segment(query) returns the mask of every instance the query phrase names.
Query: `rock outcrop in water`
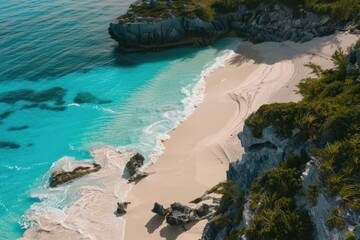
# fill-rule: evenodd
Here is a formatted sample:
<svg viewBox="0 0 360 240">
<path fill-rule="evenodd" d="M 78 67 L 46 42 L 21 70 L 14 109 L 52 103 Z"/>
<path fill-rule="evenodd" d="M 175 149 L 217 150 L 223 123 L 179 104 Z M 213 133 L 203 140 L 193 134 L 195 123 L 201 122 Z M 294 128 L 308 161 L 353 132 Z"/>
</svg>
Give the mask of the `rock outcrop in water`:
<svg viewBox="0 0 360 240">
<path fill-rule="evenodd" d="M 321 17 L 305 10 L 301 11 L 300 16 L 294 16 L 293 11 L 289 8 L 281 5 L 261 4 L 255 9 L 251 10 L 244 6 L 240 6 L 236 12 L 224 14 L 215 14 L 212 22 L 206 22 L 198 18 L 192 19 L 180 16 L 168 18 L 157 22 L 150 22 L 140 20 L 136 22 L 127 22 L 123 20 L 116 19 L 110 24 L 109 31 L 110 36 L 118 42 L 121 48 L 130 50 L 135 49 L 154 49 L 163 48 L 187 44 L 198 45 L 205 45 L 222 36 L 231 35 L 235 34 L 255 42 L 272 41 L 278 42 L 288 40 L 297 42 L 301 41 L 303 42 L 308 41 L 315 37 L 333 33 L 337 29 L 343 27 L 333 21 L 327 17 Z"/>
<path fill-rule="evenodd" d="M 9 126 L 8 131 L 18 131 L 22 130 L 27 129 L 30 127 L 26 125 L 21 125 L 23 126 L 16 126 L 10 127 Z"/>
<path fill-rule="evenodd" d="M 14 111 L 6 111 L 0 114 L 0 120 L 3 120 L 9 117 L 13 112 Z"/>
<path fill-rule="evenodd" d="M 50 187 L 55 187 L 62 184 L 91 173 L 99 171 L 101 168 L 102 167 L 98 164 L 92 164 L 94 165 L 90 167 L 86 166 L 86 167 L 81 166 L 77 167 L 72 171 L 69 172 L 59 171 L 53 173 L 51 178 Z"/>
<path fill-rule="evenodd" d="M 14 142 L 0 141 L 0 150 L 1 148 L 10 149 L 16 149 L 20 148 L 20 145 Z"/>
</svg>

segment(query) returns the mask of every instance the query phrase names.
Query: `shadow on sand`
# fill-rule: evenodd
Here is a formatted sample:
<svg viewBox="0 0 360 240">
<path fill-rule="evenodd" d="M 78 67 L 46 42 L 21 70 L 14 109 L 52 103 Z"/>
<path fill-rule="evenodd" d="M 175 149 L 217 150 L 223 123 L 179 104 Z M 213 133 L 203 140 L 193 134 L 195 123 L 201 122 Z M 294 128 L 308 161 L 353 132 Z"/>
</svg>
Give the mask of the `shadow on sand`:
<svg viewBox="0 0 360 240">
<path fill-rule="evenodd" d="M 160 231 L 160 235 L 161 237 L 166 239 L 167 240 L 175 240 L 183 233 L 189 230 L 194 226 L 198 223 L 197 222 L 191 223 L 181 226 L 172 226 L 168 224 L 165 223 L 165 218 L 157 214 L 155 214 L 148 222 L 145 226 L 146 227 L 149 234 L 150 234 L 154 233 L 156 229 L 161 228 L 159 227 L 164 226 Z"/>
<path fill-rule="evenodd" d="M 330 61 L 331 56 L 322 55 L 321 50 L 324 46 L 329 45 L 330 41 L 334 45 L 335 49 L 340 48 L 341 44 L 340 40 L 341 36 L 333 35 L 326 36 L 312 39 L 311 41 L 300 44 L 288 41 L 282 42 L 268 42 L 256 44 L 254 48 L 247 44 L 240 46 L 236 52 L 239 53 L 229 60 L 230 64 L 239 66 L 244 63 L 251 59 L 257 64 L 263 63 L 271 65 L 285 60 L 290 60 L 304 55 L 309 54 L 314 57 L 320 57 Z"/>
</svg>

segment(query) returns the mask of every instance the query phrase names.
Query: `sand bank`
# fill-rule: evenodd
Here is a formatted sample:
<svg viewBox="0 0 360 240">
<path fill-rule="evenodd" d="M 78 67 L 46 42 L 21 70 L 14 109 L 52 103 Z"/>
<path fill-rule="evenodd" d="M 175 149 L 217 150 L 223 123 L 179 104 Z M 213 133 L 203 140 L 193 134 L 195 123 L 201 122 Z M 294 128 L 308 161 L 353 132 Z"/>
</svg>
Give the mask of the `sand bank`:
<svg viewBox="0 0 360 240">
<path fill-rule="evenodd" d="M 186 227 L 186 231 L 181 227 L 169 227 L 162 218 L 151 213 L 154 202 L 158 202 L 167 206 L 174 202 L 186 203 L 202 195 L 205 191 L 226 178 L 226 172 L 229 162 L 239 159 L 242 153 L 240 142 L 237 137 L 247 116 L 258 109 L 263 103 L 299 101 L 302 97 L 295 93 L 296 87 L 300 80 L 308 76 L 311 72 L 303 65 L 311 61 L 325 68 L 332 67 L 331 56 L 338 47 L 346 48 L 357 40 L 358 36 L 344 32 L 325 37 L 315 39 L 306 43 L 294 43 L 290 42 L 276 43 L 264 43 L 256 45 L 246 42 L 241 44 L 236 54 L 231 57 L 222 68 L 217 70 L 205 79 L 206 84 L 205 99 L 191 116 L 177 128 L 170 133 L 171 138 L 164 143 L 166 149 L 154 165 L 150 166 L 146 171 L 155 173 L 135 185 L 128 195 L 127 201 L 133 202 L 128 208 L 128 212 L 124 217 L 126 221 L 125 234 L 125 240 L 149 239 L 199 239 L 207 220 Z"/>
</svg>

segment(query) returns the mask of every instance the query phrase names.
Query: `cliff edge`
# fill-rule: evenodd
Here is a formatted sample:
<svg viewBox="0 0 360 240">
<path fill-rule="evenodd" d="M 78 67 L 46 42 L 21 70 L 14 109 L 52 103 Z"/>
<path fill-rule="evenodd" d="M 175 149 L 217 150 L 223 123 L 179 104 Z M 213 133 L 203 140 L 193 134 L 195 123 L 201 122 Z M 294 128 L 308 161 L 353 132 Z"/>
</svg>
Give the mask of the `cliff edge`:
<svg viewBox="0 0 360 240">
<path fill-rule="evenodd" d="M 255 42 L 274 41 L 278 42 L 288 40 L 299 42 L 303 42 L 308 41 L 315 37 L 330 34 L 345 26 L 332 20 L 326 16 L 320 16 L 309 11 L 301 10 L 299 14 L 294 14 L 293 10 L 283 5 L 276 4 L 276 5 L 262 3 L 258 7 L 251 9 L 244 5 L 240 5 L 235 12 L 225 13 L 215 13 L 209 22 L 193 16 L 180 16 L 168 15 L 159 19 L 155 19 L 151 17 L 138 17 L 132 13 L 128 13 L 110 22 L 109 31 L 110 36 L 118 42 L 121 48 L 130 50 L 151 49 L 156 49 L 182 45 L 206 45 L 223 36 L 240 36 Z"/>
<path fill-rule="evenodd" d="M 230 164 L 227 174 L 228 186 L 224 191 L 219 210 L 204 229 L 202 240 L 275 239 L 316 239 L 343 240 L 360 239 L 360 202 L 359 159 L 360 135 L 359 126 L 360 114 L 359 110 L 360 76 L 360 40 L 346 52 L 340 49 L 333 54 L 332 59 L 335 65 L 333 69 L 324 70 L 314 64 L 308 64 L 317 77 L 305 79 L 299 85 L 299 91 L 304 97 L 299 103 L 276 103 L 262 106 L 259 110 L 248 118 L 242 132 L 238 135 L 246 153 L 237 161 Z"/>
</svg>

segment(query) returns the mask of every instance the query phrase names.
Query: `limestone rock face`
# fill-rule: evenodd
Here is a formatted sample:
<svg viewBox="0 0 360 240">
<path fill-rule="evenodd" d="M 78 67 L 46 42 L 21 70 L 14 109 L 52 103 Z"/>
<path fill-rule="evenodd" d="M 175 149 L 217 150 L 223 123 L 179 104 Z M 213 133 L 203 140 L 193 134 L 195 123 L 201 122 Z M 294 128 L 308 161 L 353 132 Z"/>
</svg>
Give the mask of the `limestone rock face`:
<svg viewBox="0 0 360 240">
<path fill-rule="evenodd" d="M 59 185 L 67 182 L 79 177 L 81 177 L 90 173 L 99 171 L 101 168 L 102 167 L 98 164 L 93 164 L 93 166 L 91 167 L 84 167 L 80 166 L 76 168 L 72 171 L 71 172 L 67 172 L 59 171 L 52 174 L 51 180 L 50 187 L 55 187 Z"/>
<path fill-rule="evenodd" d="M 285 158 L 288 148 L 291 143 L 288 139 L 282 139 L 278 137 L 273 127 L 264 128 L 262 132 L 262 137 L 258 138 L 254 136 L 251 127 L 245 125 L 242 132 L 238 134 L 238 136 L 246 153 L 238 161 L 230 163 L 228 172 L 227 173 L 227 179 L 233 181 L 236 185 L 239 191 L 245 194 L 248 193 L 252 182 L 267 171 L 277 167 Z M 205 227 L 201 240 L 217 240 L 224 239 L 228 236 L 230 229 L 241 229 L 248 221 L 251 216 L 249 209 L 248 203 L 246 203 L 243 210 L 239 209 L 234 203 L 226 207 L 226 212 L 222 215 L 231 216 L 242 216 L 243 221 L 239 225 L 217 228 L 212 220 Z"/>
<path fill-rule="evenodd" d="M 259 5 L 256 9 L 251 10 L 244 6 L 240 6 L 237 10 L 232 13 L 222 14 L 215 14 L 214 19 L 209 23 L 198 18 L 192 19 L 184 17 L 172 17 L 161 20 L 157 22 L 148 22 L 139 17 L 139 21 L 132 22 L 121 19 L 116 19 L 109 25 L 109 33 L 112 38 L 116 40 L 123 49 L 133 50 L 146 49 L 154 49 L 163 48 L 187 44 L 200 45 L 206 45 L 218 38 L 232 33 L 249 39 L 254 42 L 273 41 L 277 42 L 282 41 L 289 40 L 297 42 L 303 42 L 308 41 L 315 37 L 333 33 L 337 29 L 343 27 L 333 22 L 327 17 L 320 17 L 310 12 L 302 11 L 299 16 L 293 16 L 293 10 L 281 5 L 272 6 L 266 3 Z"/>
<path fill-rule="evenodd" d="M 235 182 L 241 192 L 246 192 L 253 180 L 259 176 L 263 175 L 266 171 L 275 167 L 284 159 L 285 149 L 288 143 L 288 139 L 281 139 L 275 134 L 275 130 L 271 127 L 263 129 L 262 138 L 257 138 L 253 136 L 251 128 L 245 124 L 243 131 L 238 135 L 245 150 L 245 154 L 243 155 L 241 160 L 230 164 L 227 174 L 227 178 Z"/>
<path fill-rule="evenodd" d="M 219 16 L 219 22 L 211 23 L 205 22 L 199 19 L 191 19 L 183 17 L 174 17 L 154 23 L 133 23 L 123 24 L 116 22 L 110 23 L 109 32 L 110 36 L 119 42 L 120 46 L 127 48 L 133 48 L 131 47 L 150 49 L 164 46 L 170 46 L 181 45 L 181 42 L 186 43 L 200 41 L 203 39 L 214 37 L 218 34 L 223 34 L 228 30 L 228 26 L 223 26 Z"/>
<path fill-rule="evenodd" d="M 356 59 L 358 67 L 360 67 L 360 49 L 359 47 L 356 51 Z"/>
</svg>

